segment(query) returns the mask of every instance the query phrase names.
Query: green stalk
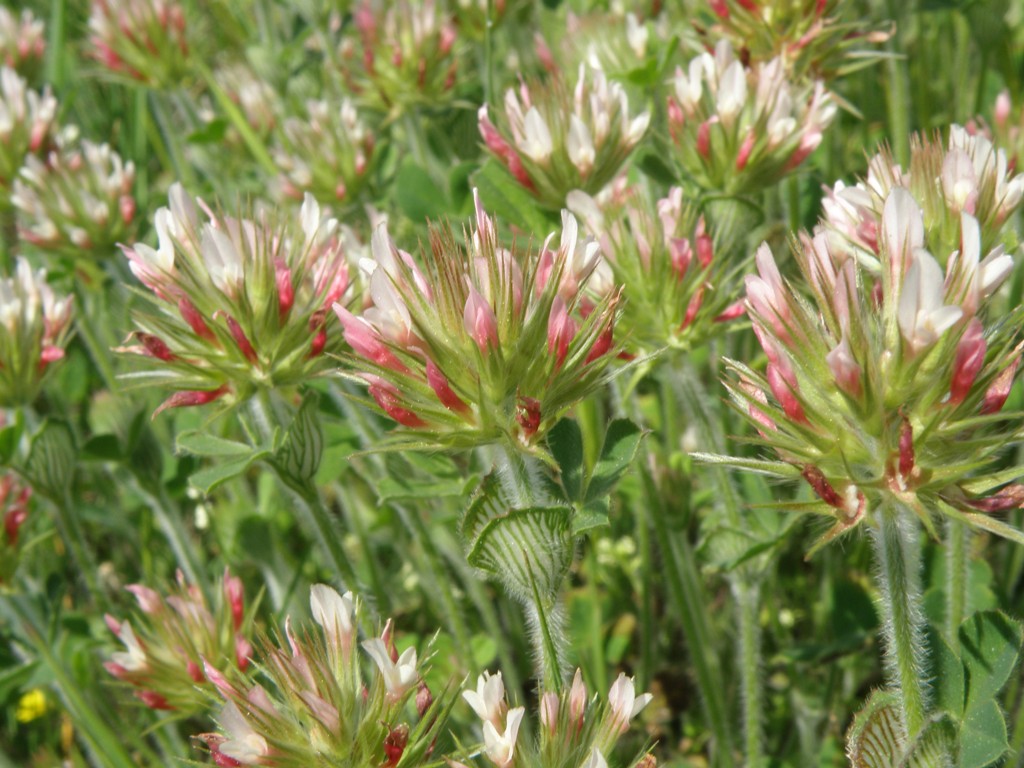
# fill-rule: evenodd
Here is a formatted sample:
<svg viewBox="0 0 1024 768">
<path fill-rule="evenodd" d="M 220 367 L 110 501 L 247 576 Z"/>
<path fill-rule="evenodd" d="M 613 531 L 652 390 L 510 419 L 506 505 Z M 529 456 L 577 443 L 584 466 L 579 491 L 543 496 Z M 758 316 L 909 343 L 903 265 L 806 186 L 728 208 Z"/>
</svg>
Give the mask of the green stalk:
<svg viewBox="0 0 1024 768">
<path fill-rule="evenodd" d="M 101 715 L 94 703 L 87 701 L 81 690 L 81 686 L 74 680 L 62 661 L 54 652 L 52 643 L 41 636 L 40 630 L 29 610 L 17 596 L 2 601 L 11 607 L 15 616 L 22 624 L 23 630 L 48 671 L 52 676 L 52 680 L 76 726 L 76 731 L 85 743 L 87 750 L 97 762 L 95 764 L 115 768 L 132 768 L 138 764 L 125 749 L 125 734 L 116 732 Z"/>
<path fill-rule="evenodd" d="M 93 325 L 95 315 L 91 298 L 94 292 L 85 289 L 81 283 L 81 279 L 77 279 L 74 284 L 74 294 L 77 307 L 75 328 L 82 340 L 107 389 L 112 392 L 116 391 L 116 378 L 109 354 L 109 346 L 101 342 Z M 102 286 L 97 286 L 97 291 L 103 291 Z"/>
<path fill-rule="evenodd" d="M 909 75 L 906 57 L 894 55 L 886 61 L 886 107 L 889 139 L 895 160 L 905 168 L 909 161 L 910 151 L 910 116 L 912 105 L 909 90 Z M 904 20 L 905 15 L 899 11 L 905 4 L 901 2 L 889 2 L 889 16 L 895 20 L 897 30 L 905 30 Z M 895 36 L 887 42 L 887 51 L 891 54 L 898 54 Z"/>
<path fill-rule="evenodd" d="M 888 502 L 880 509 L 871 534 L 877 562 L 882 614 L 882 628 L 885 645 L 885 665 L 889 686 L 899 694 L 902 722 L 907 739 L 913 739 L 923 726 L 928 710 L 925 670 L 924 618 L 921 588 L 921 563 L 916 524 L 911 513 L 896 502 Z"/>
<path fill-rule="evenodd" d="M 667 526 L 663 501 L 645 464 L 639 462 L 644 492 L 644 503 L 641 509 L 646 509 L 662 554 L 661 570 L 689 649 L 705 720 L 714 740 L 713 749 L 714 765 L 724 768 L 732 767 L 732 727 L 725 698 L 725 689 L 718 654 L 709 620 L 710 612 L 697 565 L 697 558 L 686 538 L 672 533 Z"/>
<path fill-rule="evenodd" d="M 947 518 L 947 566 L 946 638 L 954 652 L 959 651 L 959 628 L 965 617 L 969 580 L 969 574 L 967 554 L 969 546 L 970 530 L 965 523 Z"/>
<path fill-rule="evenodd" d="M 191 584 L 198 585 L 207 593 L 208 587 L 203 568 L 196 556 L 196 544 L 190 540 L 188 533 L 183 524 L 179 510 L 174 508 L 162 484 L 156 483 L 156 490 L 150 490 L 139 478 L 134 478 L 133 489 L 145 498 L 153 512 L 158 527 L 171 548 L 177 563 Z"/>
<path fill-rule="evenodd" d="M 66 488 L 62 499 L 50 499 L 56 512 L 56 522 L 63 541 L 69 550 L 76 570 L 80 573 L 90 594 L 100 607 L 106 609 L 108 602 L 105 594 L 98 581 L 98 567 L 86 540 L 79 518 L 75 511 L 75 504 L 72 498 L 70 488 Z"/>
<path fill-rule="evenodd" d="M 341 536 L 330 513 L 325 507 L 319 491 L 312 482 L 282 472 L 280 468 L 271 462 L 270 465 L 282 486 L 289 494 L 304 528 L 313 532 L 316 541 L 346 587 L 354 589 L 358 584 L 358 578 L 341 544 Z M 291 420 L 275 405 L 275 392 L 262 388 L 248 400 L 247 412 L 249 428 L 263 446 L 271 446 L 277 428 L 286 429 Z"/>
<path fill-rule="evenodd" d="M 744 732 L 744 743 L 745 765 L 749 768 L 759 768 L 765 761 L 763 750 L 763 715 L 760 667 L 760 628 L 758 620 L 760 601 L 760 586 L 756 581 L 736 576 L 729 580 L 738 609 L 739 623 L 739 652 Z"/>
</svg>

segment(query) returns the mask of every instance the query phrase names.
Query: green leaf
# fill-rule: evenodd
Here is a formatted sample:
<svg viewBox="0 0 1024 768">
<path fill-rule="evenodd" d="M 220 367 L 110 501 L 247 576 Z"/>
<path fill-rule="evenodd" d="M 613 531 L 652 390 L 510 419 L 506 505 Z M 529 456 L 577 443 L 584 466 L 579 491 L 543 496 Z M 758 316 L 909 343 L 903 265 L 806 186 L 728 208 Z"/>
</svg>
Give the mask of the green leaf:
<svg viewBox="0 0 1024 768">
<path fill-rule="evenodd" d="M 87 461 L 119 461 L 125 457 L 124 443 L 115 435 L 107 434 L 93 436 L 83 446 L 80 453 L 80 459 Z"/>
<path fill-rule="evenodd" d="M 316 475 L 323 455 L 324 437 L 320 424 L 319 397 L 315 391 L 309 391 L 305 396 L 288 429 L 282 445 L 275 456 L 275 462 L 280 471 L 302 484 L 308 484 Z"/>
<path fill-rule="evenodd" d="M 1001 758 L 1009 749 L 1006 727 L 1003 715 L 995 700 L 988 700 L 970 709 L 960 728 L 960 751 L 959 768 L 984 768 L 991 765 Z"/>
<path fill-rule="evenodd" d="M 522 600 L 533 600 L 534 590 L 544 597 L 552 597 L 558 593 L 574 557 L 574 542 L 571 529 L 572 511 L 566 507 L 533 507 L 524 509 L 510 509 L 505 514 L 490 520 L 484 525 L 467 556 L 470 564 L 500 578 L 513 593 Z"/>
<path fill-rule="evenodd" d="M 189 478 L 190 484 L 205 495 L 209 495 L 216 487 L 245 472 L 256 462 L 270 455 L 269 451 L 263 450 L 250 450 L 249 455 L 237 458 L 225 460 L 197 472 Z"/>
<path fill-rule="evenodd" d="M 222 142 L 228 127 L 228 121 L 223 118 L 215 118 L 201 128 L 193 132 L 187 137 L 186 141 L 191 144 L 216 144 Z"/>
<path fill-rule="evenodd" d="M 77 458 L 74 435 L 66 422 L 47 419 L 32 437 L 28 456 L 23 470 L 35 489 L 59 503 L 64 503 L 64 495 L 72 482 Z"/>
<path fill-rule="evenodd" d="M 850 761 L 851 768 L 892 768 L 903 752 L 904 746 L 899 711 L 898 695 L 890 691 L 876 690 L 870 696 L 863 707 L 856 715 L 847 735 L 847 751 Z"/>
<path fill-rule="evenodd" d="M 417 222 L 422 222 L 426 219 L 438 219 L 448 211 L 446 190 L 436 184 L 429 174 L 409 156 L 400 165 L 395 181 L 395 200 L 400 210 L 410 219 Z"/>
<path fill-rule="evenodd" d="M 184 452 L 201 457 L 243 457 L 253 452 L 253 448 L 248 444 L 217 437 L 204 432 L 193 431 L 180 434 L 176 440 L 176 453 Z"/>
<path fill-rule="evenodd" d="M 930 653 L 930 676 L 932 681 L 936 708 L 947 713 L 957 720 L 962 719 L 965 703 L 965 684 L 963 663 L 936 627 L 930 625 L 928 635 L 928 646 Z"/>
<path fill-rule="evenodd" d="M 540 211 L 534 198 L 492 157 L 472 176 L 471 183 L 478 190 L 481 201 L 488 211 L 499 212 L 503 220 L 519 227 L 541 239 L 552 227 L 546 216 Z"/>
<path fill-rule="evenodd" d="M 561 420 L 552 428 L 547 437 L 548 447 L 559 467 L 559 478 L 567 500 L 572 503 L 582 502 L 582 496 L 584 461 L 583 443 L 581 431 L 575 420 L 566 418 Z"/>
<path fill-rule="evenodd" d="M 609 506 L 607 498 L 594 500 L 586 504 L 582 509 L 578 509 L 573 517 L 573 523 L 572 528 L 574 535 L 580 535 L 594 528 L 609 525 Z"/>
<path fill-rule="evenodd" d="M 633 461 L 643 435 L 641 428 L 627 419 L 617 419 L 610 424 L 607 430 L 601 453 L 588 484 L 585 496 L 587 502 L 606 496 L 612 491 L 622 475 Z"/>
<path fill-rule="evenodd" d="M 1016 665 L 1023 638 L 1021 624 L 996 611 L 987 611 L 974 614 L 961 625 L 960 631 L 961 655 L 966 674 L 966 711 L 969 716 L 973 708 L 994 699 L 1008 679 Z"/>
<path fill-rule="evenodd" d="M 13 423 L 0 430 L 0 464 L 5 465 L 9 465 L 13 459 L 16 452 L 23 433 L 23 427 L 21 419 L 16 419 Z"/>
</svg>

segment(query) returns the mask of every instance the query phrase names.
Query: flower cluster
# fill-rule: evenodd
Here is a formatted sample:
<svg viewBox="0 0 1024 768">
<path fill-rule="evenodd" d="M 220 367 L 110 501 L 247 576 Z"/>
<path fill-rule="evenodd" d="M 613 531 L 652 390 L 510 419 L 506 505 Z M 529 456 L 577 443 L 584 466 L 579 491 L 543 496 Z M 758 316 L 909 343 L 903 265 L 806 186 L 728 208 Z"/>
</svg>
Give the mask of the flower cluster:
<svg viewBox="0 0 1024 768">
<path fill-rule="evenodd" d="M 656 215 L 641 194 L 634 192 L 621 204 L 602 209 L 594 199 L 582 193 L 570 193 L 569 208 L 584 220 L 587 230 L 598 239 L 616 283 L 623 285 L 627 296 L 620 324 L 625 344 L 646 352 L 654 352 L 665 347 L 685 350 L 698 346 L 715 332 L 715 325 L 743 313 L 743 305 L 734 303 L 733 285 L 739 282 L 738 267 L 730 267 L 716 256 L 713 242 L 703 217 L 698 218 L 684 205 L 682 188 L 673 187 L 665 198 L 657 201 Z"/>
<path fill-rule="evenodd" d="M 356 353 L 346 358 L 347 366 L 370 384 L 369 391 L 380 407 L 396 421 L 448 447 L 468 447 L 488 443 L 534 446 L 563 413 L 602 381 L 613 348 L 612 339 L 619 294 L 611 289 L 596 305 L 582 291 L 601 258 L 596 241 L 579 236 L 576 220 L 565 211 L 558 249 L 549 249 L 550 236 L 539 253 L 525 258 L 500 244 L 496 226 L 476 201 L 476 228 L 466 238 L 466 246 L 457 245 L 451 232 L 434 232 L 422 267 L 392 242 L 384 226 L 378 227 L 372 238 L 372 260 L 364 261 L 372 304 L 358 316 L 337 305 L 346 339 Z"/>
<path fill-rule="evenodd" d="M 11 202 L 18 212 L 18 233 L 23 240 L 46 250 L 73 258 L 91 254 L 106 258 L 114 249 L 115 244 L 129 235 L 136 207 L 132 191 L 134 180 L 134 163 L 125 162 L 106 144 L 96 144 L 87 140 L 75 143 L 76 132 L 65 130 L 58 139 L 57 147 L 43 159 L 30 154 L 14 184 Z"/>
<path fill-rule="evenodd" d="M 325 353 L 339 349 L 340 335 L 330 335 L 330 307 L 342 298 L 349 285 L 344 239 L 337 220 L 322 217 L 318 204 L 307 194 L 299 215 L 276 220 L 266 212 L 246 220 L 215 215 L 201 200 L 197 201 L 209 220 L 201 221 L 197 207 L 177 183 L 169 192 L 170 207 L 160 209 L 154 217 L 159 244 L 156 249 L 141 243 L 123 249 L 134 274 L 153 292 L 151 313 L 136 315 L 137 330 L 130 336 L 136 343 L 118 350 L 138 354 L 159 363 L 158 368 L 136 376 L 159 381 L 178 390 L 158 409 L 208 403 L 232 391 L 241 400 L 258 388 L 295 386 L 331 367 Z"/>
<path fill-rule="evenodd" d="M 10 186 L 17 175 L 27 155 L 45 150 L 51 138 L 56 116 L 57 104 L 48 87 L 40 93 L 29 90 L 25 80 L 13 69 L 6 66 L 0 68 L 0 209 L 8 207 L 9 202 Z"/>
<path fill-rule="evenodd" d="M 807 88 L 790 83 L 783 61 L 778 58 L 762 64 L 746 65 L 734 55 L 732 44 L 722 39 L 712 53 L 705 52 L 692 59 L 686 69 L 677 68 L 668 105 L 669 126 L 677 161 L 683 170 L 703 188 L 727 194 L 750 194 L 773 184 L 801 164 L 820 143 L 823 133 L 834 117 L 836 106 L 820 81 Z"/>
<path fill-rule="evenodd" d="M 611 687 L 606 701 L 589 700 L 581 673 L 577 670 L 571 687 L 559 693 L 541 692 L 539 704 L 540 730 L 536 743 L 528 744 L 519 739 L 519 732 L 525 713 L 525 707 L 508 708 L 501 672 L 492 675 L 486 672 L 478 678 L 476 689 L 463 691 L 463 697 L 482 721 L 483 753 L 491 765 L 501 768 L 544 766 L 578 766 L 582 768 L 608 768 L 607 760 L 619 739 L 628 729 L 631 722 L 651 701 L 652 694 L 636 695 L 633 679 L 620 674 Z M 654 768 L 656 762 L 653 756 L 643 752 L 626 763 L 631 768 Z M 451 761 L 452 768 L 469 768 L 465 763 Z"/>
<path fill-rule="evenodd" d="M 305 116 L 286 119 L 280 132 L 275 159 L 283 175 L 283 192 L 290 197 L 301 198 L 304 192 L 310 192 L 318 199 L 335 201 L 346 204 L 354 202 L 366 184 L 375 159 L 375 135 L 361 120 L 352 102 L 348 98 L 339 102 L 307 101 Z"/>
<path fill-rule="evenodd" d="M 21 529 L 28 518 L 28 507 L 32 494 L 31 487 L 23 484 L 13 472 L 7 472 L 0 479 L 0 511 L 2 511 L 2 528 L 0 528 L 0 585 L 10 582 L 18 563 L 20 551 L 19 540 Z"/>
<path fill-rule="evenodd" d="M 926 202 L 898 183 L 886 191 L 879 214 L 869 223 L 875 235 L 870 258 L 826 226 L 801 237 L 796 253 L 804 295 L 783 280 L 767 244 L 756 253 L 757 275 L 747 276 L 747 307 L 769 364 L 763 375 L 736 361 L 730 365 L 739 378 L 730 385 L 731 394 L 749 416 L 765 444 L 807 481 L 822 503 L 817 507 L 837 520 L 820 544 L 857 525 L 878 502 L 900 503 L 916 511 L 927 529 L 933 530 L 928 511 L 935 509 L 1001 533 L 999 522 L 976 512 L 993 512 L 1018 506 L 1024 498 L 1024 488 L 1014 485 L 1001 488 L 1007 477 L 979 475 L 1020 431 L 1003 410 L 1020 358 L 1019 340 L 1024 314 L 1020 309 L 993 320 L 987 316 L 989 299 L 1012 270 L 1013 262 L 999 245 L 987 253 L 983 244 L 991 238 L 975 215 L 961 210 L 954 252 L 932 255 L 927 243 L 941 241 L 931 230 L 932 222 L 944 222 L 945 213 L 930 217 Z M 911 183 L 928 188 L 927 179 Z"/>
<path fill-rule="evenodd" d="M 178 85 L 182 76 L 188 73 L 190 46 L 186 35 L 187 29 L 185 13 L 181 4 L 172 0 L 93 0 L 88 23 L 94 58 L 112 73 L 156 87 L 170 87 Z"/>
<path fill-rule="evenodd" d="M 71 323 L 72 297 L 58 299 L 46 282 L 45 270 L 33 271 L 26 259 L 18 257 L 13 277 L 0 279 L 0 407 L 8 408 L 26 405 L 34 401 L 50 365 L 64 357 L 64 349 Z"/>
<path fill-rule="evenodd" d="M 594 195 L 604 188 L 622 168 L 628 157 L 646 133 L 651 117 L 646 111 L 631 117 L 626 93 L 619 84 L 608 80 L 602 71 L 591 71 L 581 64 L 576 85 L 572 87 L 559 75 L 544 83 L 506 91 L 503 108 L 492 121 L 487 104 L 481 107 L 478 114 L 480 132 L 488 151 L 503 164 L 516 180 L 533 194 L 541 204 L 555 210 L 562 208 L 570 191 L 578 189 Z"/>
<path fill-rule="evenodd" d="M 535 41 L 539 57 L 546 70 L 553 73 L 559 70 L 575 71 L 580 64 L 586 64 L 589 68 L 601 71 L 613 78 L 623 78 L 650 65 L 658 52 L 650 40 L 652 25 L 642 20 L 633 12 L 618 14 L 611 12 L 604 14 L 593 13 L 580 17 L 570 12 L 567 16 L 566 31 L 560 47 L 552 51 L 539 35 Z"/>
<path fill-rule="evenodd" d="M 397 115 L 421 105 L 433 107 L 451 100 L 458 66 L 457 30 L 443 3 L 434 0 L 385 2 L 381 0 L 364 0 L 354 9 L 354 20 L 359 36 L 343 39 L 340 50 L 345 78 L 358 99 L 369 107 Z"/>
<path fill-rule="evenodd" d="M 851 70 L 866 66 L 880 56 L 874 47 L 888 40 L 893 31 L 869 27 L 861 20 L 842 18 L 843 8 L 838 0 L 705 0 L 714 22 L 705 34 L 716 41 L 724 38 L 745 51 L 751 61 L 762 62 L 777 57 L 782 60 L 787 72 L 796 79 L 817 78 L 830 80 Z"/>
<path fill-rule="evenodd" d="M 238 673 L 246 673 L 254 650 L 248 638 L 251 634 L 253 610 L 245 611 L 242 581 L 225 570 L 219 597 L 212 610 L 200 587 L 187 583 L 179 570 L 176 587 L 166 596 L 148 587 L 136 584 L 126 588 L 136 597 L 139 609 L 130 620 L 119 620 L 109 615 L 105 618 L 109 628 L 124 646 L 124 650 L 112 653 L 104 667 L 118 680 L 131 686 L 139 699 L 153 709 L 173 710 L 185 714 L 199 714 L 206 710 L 213 680 L 204 667 L 208 664 L 220 664 L 226 659 Z"/>
<path fill-rule="evenodd" d="M 19 16 L 5 6 L 0 6 L 0 64 L 17 71 L 24 76 L 29 76 L 35 72 L 41 64 L 45 50 L 44 22 L 35 18 L 30 9 L 22 9 Z"/>
<path fill-rule="evenodd" d="M 986 252 L 1005 239 L 1004 226 L 1020 205 L 1024 191 L 1024 175 L 1015 174 L 1010 167 L 1004 149 L 996 148 L 985 136 L 972 134 L 956 124 L 951 129 L 946 147 L 937 139 L 914 138 L 909 169 L 903 170 L 885 150 L 871 159 L 867 178 L 852 187 L 838 182 L 823 201 L 827 226 L 865 255 L 876 251 L 879 234 L 877 223 L 886 199 L 896 186 L 906 187 L 923 210 L 925 247 L 940 259 L 960 248 L 962 213 L 968 213 L 978 221 L 982 239 L 981 250 Z"/>
<path fill-rule="evenodd" d="M 350 591 L 343 595 L 323 584 L 312 586 L 310 600 L 312 614 L 321 631 L 311 633 L 294 631 L 289 618 L 285 625 L 286 648 L 282 642 L 260 644 L 261 668 L 269 688 L 257 683 L 233 683 L 209 664 L 205 670 L 226 703 L 217 719 L 221 732 L 198 736 L 209 745 L 218 765 L 242 766 L 270 764 L 284 768 L 304 768 L 311 765 L 330 765 L 348 768 L 375 768 L 425 764 L 442 729 L 450 703 L 443 697 L 436 701 L 419 674 L 417 649 L 410 647 L 398 655 L 393 642 L 390 620 L 381 636 L 361 642 L 364 658 L 357 649 L 360 604 Z M 373 665 L 361 663 L 368 656 Z"/>
</svg>

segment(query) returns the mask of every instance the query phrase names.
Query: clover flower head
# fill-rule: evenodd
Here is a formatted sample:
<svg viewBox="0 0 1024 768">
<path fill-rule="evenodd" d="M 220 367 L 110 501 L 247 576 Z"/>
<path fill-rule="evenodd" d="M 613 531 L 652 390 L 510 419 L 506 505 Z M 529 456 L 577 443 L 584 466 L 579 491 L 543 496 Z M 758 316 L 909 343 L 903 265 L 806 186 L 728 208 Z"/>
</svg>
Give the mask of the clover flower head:
<svg viewBox="0 0 1024 768">
<path fill-rule="evenodd" d="M 47 149 L 51 141 L 56 118 L 57 104 L 48 87 L 41 92 L 30 91 L 25 80 L 12 67 L 2 66 L 0 70 L 0 208 L 6 208 L 9 204 L 10 187 L 17 175 L 27 155 L 41 153 Z"/>
<path fill-rule="evenodd" d="M 893 499 L 915 510 L 929 532 L 935 529 L 928 510 L 936 510 L 1008 536 L 1010 529 L 977 510 L 1003 509 L 1015 495 L 999 488 L 1007 479 L 983 474 L 1014 435 L 1010 417 L 1000 414 L 1019 362 L 1024 313 L 1017 309 L 995 323 L 989 316 L 990 299 L 1013 265 L 999 245 L 985 255 L 983 224 L 966 210 L 958 214 L 957 250 L 938 259 L 926 245 L 941 240 L 932 229 L 944 226 L 944 214 L 930 218 L 911 187 L 889 187 L 877 215 L 867 199 L 859 214 L 873 219 L 857 230 L 874 234 L 857 242 L 835 236 L 834 220 L 801 237 L 795 250 L 799 279 L 784 282 L 767 245 L 758 252 L 758 275 L 747 277 L 747 309 L 768 362 L 763 374 L 737 362 L 730 363 L 736 377 L 729 385 L 733 398 L 758 429 L 760 443 L 772 448 L 781 460 L 778 473 L 802 476 L 819 499 L 818 509 L 835 521 L 816 547 L 855 527 L 880 502 Z"/>
<path fill-rule="evenodd" d="M 870 26 L 862 20 L 844 17 L 844 8 L 838 0 L 706 0 L 705 4 L 712 22 L 702 33 L 709 45 L 725 39 L 738 48 L 742 47 L 753 62 L 760 62 L 775 58 L 780 59 L 789 73 L 797 80 L 814 79 L 832 80 L 841 76 L 852 59 L 862 66 L 885 55 L 881 52 L 873 54 L 871 46 L 883 44 L 892 34 L 891 29 Z"/>
<path fill-rule="evenodd" d="M 322 583 L 311 590 L 310 602 L 318 629 L 295 628 L 290 618 L 286 620 L 283 637 L 262 639 L 256 649 L 264 685 L 245 679 L 228 680 L 208 664 L 207 671 L 225 704 L 218 722 L 220 732 L 199 735 L 213 753 L 250 765 L 270 760 L 284 768 L 299 768 L 317 763 L 396 766 L 408 749 L 418 755 L 429 754 L 432 743 L 445 728 L 445 717 L 438 715 L 450 705 L 450 698 L 436 703 L 420 675 L 416 648 L 407 648 L 400 656 L 393 647 L 390 620 L 382 636 L 363 642 L 364 653 L 339 653 L 339 641 L 351 643 L 360 624 L 361 603 L 351 592 L 343 595 Z"/>
<path fill-rule="evenodd" d="M 206 711 L 209 692 L 223 680 L 218 675 L 210 676 L 205 668 L 212 664 L 226 664 L 238 675 L 244 675 L 249 668 L 254 649 L 250 641 L 252 630 L 252 614 L 246 612 L 241 581 L 225 570 L 217 599 L 212 606 L 197 585 L 187 583 L 180 571 L 174 587 L 165 594 L 144 585 L 134 584 L 126 588 L 136 599 L 138 609 L 130 620 L 121 621 L 109 615 L 107 624 L 126 649 L 112 653 L 104 667 L 117 679 L 133 688 L 136 696 L 152 708 L 174 710 L 188 714 L 195 714 Z"/>
<path fill-rule="evenodd" d="M 308 194 L 298 214 L 276 216 L 265 212 L 239 219 L 215 214 L 201 201 L 192 201 L 177 184 L 169 192 L 169 206 L 158 210 L 154 217 L 158 248 L 139 243 L 123 249 L 133 272 L 152 293 L 150 312 L 138 315 L 130 344 L 119 349 L 151 360 L 155 369 L 139 376 L 156 378 L 178 390 L 158 409 L 208 403 L 230 392 L 243 399 L 258 387 L 292 387 L 330 368 L 325 352 L 337 350 L 341 336 L 331 331 L 329 308 L 343 298 L 349 286 L 344 232 L 336 220 L 324 217 L 317 202 Z"/>
<path fill-rule="evenodd" d="M 673 91 L 668 100 L 669 126 L 677 163 L 705 189 L 729 193 L 747 193 L 770 186 L 802 163 L 819 144 L 836 111 L 832 98 L 820 80 L 804 86 L 792 80 L 780 57 L 765 62 L 746 64 L 736 57 L 729 41 L 722 39 L 712 52 L 703 52 L 691 60 L 686 68 L 678 67 L 672 82 Z"/>
<path fill-rule="evenodd" d="M 91 256 L 103 258 L 113 255 L 115 244 L 129 236 L 135 216 L 136 204 L 133 194 L 135 169 L 132 162 L 125 162 L 106 144 L 96 144 L 87 140 L 77 142 L 77 130 L 66 128 L 58 138 L 56 148 L 43 158 L 29 155 L 14 185 L 11 201 L 17 212 L 19 237 L 40 249 L 73 259 Z"/>
<path fill-rule="evenodd" d="M 621 284 L 630 298 L 624 308 L 620 325 L 626 345 L 648 353 L 668 347 L 684 350 L 696 347 L 716 332 L 720 324 L 739 315 L 743 307 L 730 302 L 734 293 L 728 286 L 737 282 L 737 269 L 726 264 L 721 255 L 716 254 L 712 237 L 702 217 L 698 217 L 684 201 L 682 188 L 674 187 L 652 206 L 640 193 L 631 193 L 622 200 L 604 204 L 580 192 L 570 193 L 568 203 L 571 210 L 584 222 L 585 230 L 597 239 L 613 283 Z"/>
<path fill-rule="evenodd" d="M 379 0 L 361 0 L 354 10 L 355 34 L 344 39 L 340 48 L 343 75 L 357 101 L 370 108 L 398 115 L 420 105 L 435 106 L 451 100 L 454 96 L 460 56 L 459 33 L 445 5 L 434 0 L 386 2 Z"/>
<path fill-rule="evenodd" d="M 18 257 L 13 276 L 0 279 L 0 405 L 10 408 L 29 404 L 34 401 L 52 364 L 63 358 L 72 316 L 72 297 L 58 298 L 46 282 L 46 270 L 34 271 L 24 258 Z"/>
<path fill-rule="evenodd" d="M 557 249 L 550 236 L 538 253 L 523 253 L 500 242 L 495 223 L 477 201 L 476 226 L 459 245 L 450 231 L 434 231 L 421 263 L 397 248 L 382 225 L 372 239 L 372 257 L 361 264 L 368 277 L 370 304 L 359 316 L 339 305 L 335 308 L 354 354 L 344 357 L 349 374 L 368 382 L 370 394 L 382 410 L 401 425 L 417 432 L 417 441 L 430 440 L 441 446 L 460 447 L 502 442 L 532 449 L 563 412 L 601 381 L 612 350 L 619 292 L 613 290 L 597 302 L 588 299 L 585 286 L 597 267 L 596 244 L 579 234 L 575 219 L 566 213 Z"/>
<path fill-rule="evenodd" d="M 306 115 L 286 119 L 278 136 L 278 148 L 274 156 L 282 172 L 282 188 L 287 196 L 300 198 L 307 191 L 319 199 L 336 201 L 342 204 L 353 203 L 367 184 L 377 157 L 375 135 L 361 119 L 353 102 L 347 98 L 337 102 L 311 100 L 306 102 Z"/>
<path fill-rule="evenodd" d="M 622 170 L 628 157 L 646 133 L 650 120 L 649 113 L 631 114 L 625 90 L 599 70 L 593 70 L 581 63 L 574 86 L 559 72 L 547 83 L 524 84 L 518 89 L 508 89 L 501 110 L 495 110 L 493 120 L 490 108 L 485 104 L 478 112 L 480 132 L 487 150 L 524 187 L 544 206 L 556 210 L 565 206 L 568 193 L 576 189 L 596 195 Z"/>
<path fill-rule="evenodd" d="M 43 22 L 35 17 L 30 9 L 22 9 L 19 15 L 7 7 L 0 7 L 0 64 L 14 70 L 27 77 L 36 72 L 42 62 L 45 49 L 45 31 Z"/>
<path fill-rule="evenodd" d="M 189 71 L 190 30 L 182 4 L 173 0 L 92 0 L 88 24 L 93 57 L 112 74 L 156 87 L 175 87 Z"/>
</svg>

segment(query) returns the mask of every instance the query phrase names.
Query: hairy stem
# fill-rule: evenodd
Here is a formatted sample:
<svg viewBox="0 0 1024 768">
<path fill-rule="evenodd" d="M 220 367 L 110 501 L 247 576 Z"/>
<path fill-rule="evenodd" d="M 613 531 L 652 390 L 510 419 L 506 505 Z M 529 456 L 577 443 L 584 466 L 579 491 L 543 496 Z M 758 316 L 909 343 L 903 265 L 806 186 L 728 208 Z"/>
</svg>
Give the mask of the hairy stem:
<svg viewBox="0 0 1024 768">
<path fill-rule="evenodd" d="M 897 503 L 890 502 L 881 507 L 872 531 L 872 540 L 877 561 L 885 652 L 885 664 L 889 686 L 900 695 L 902 721 L 907 739 L 913 738 L 923 726 L 928 709 L 925 675 L 924 618 L 921 587 L 921 563 L 916 524 L 910 512 Z"/>
<path fill-rule="evenodd" d="M 946 638 L 955 652 L 959 651 L 959 628 L 965 617 L 969 579 L 968 561 L 967 556 L 969 544 L 970 531 L 966 524 L 952 519 L 947 519 L 947 566 Z"/>
<path fill-rule="evenodd" d="M 734 574 L 730 580 L 731 589 L 738 608 L 737 612 L 739 621 L 738 636 L 743 716 L 745 765 L 749 768 L 758 768 L 764 763 L 763 744 L 763 711 L 760 672 L 760 629 L 758 619 L 758 612 L 760 604 L 760 586 L 755 580 L 745 578 L 740 574 Z"/>
</svg>

